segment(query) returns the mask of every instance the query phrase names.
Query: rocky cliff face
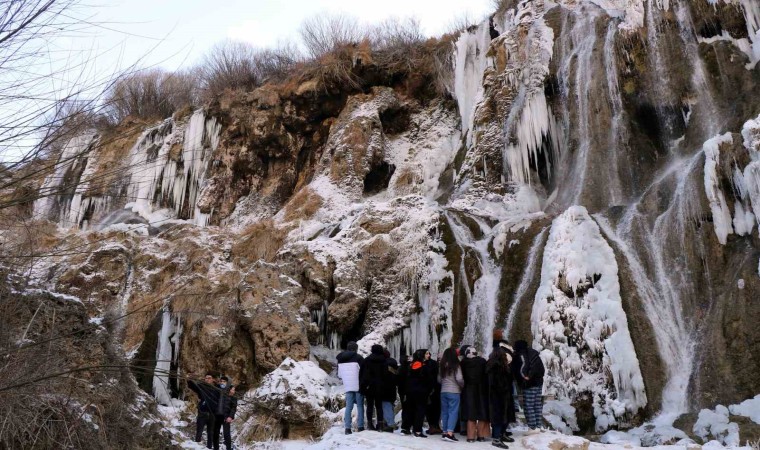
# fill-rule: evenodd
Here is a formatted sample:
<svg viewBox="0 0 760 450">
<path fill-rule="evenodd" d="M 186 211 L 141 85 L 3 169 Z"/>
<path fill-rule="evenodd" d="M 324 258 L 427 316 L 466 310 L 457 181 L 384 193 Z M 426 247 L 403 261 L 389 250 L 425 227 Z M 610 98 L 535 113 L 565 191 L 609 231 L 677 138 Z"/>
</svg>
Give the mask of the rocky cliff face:
<svg viewBox="0 0 760 450">
<path fill-rule="evenodd" d="M 437 353 L 451 344 L 469 343 L 488 350 L 494 328 L 504 328 L 510 339 L 524 338 L 540 351 L 549 371 L 545 391 L 574 410 L 565 420 L 585 432 L 632 428 L 656 416 L 669 427 L 678 416 L 720 403 L 735 404 L 760 393 L 760 332 L 755 324 L 760 316 L 760 165 L 760 7 L 751 0 L 642 1 L 508 1 L 487 20 L 453 38 L 446 93 L 409 89 L 408 81 L 378 77 L 368 56 L 353 58 L 359 85 L 337 86 L 315 78 L 225 96 L 207 109 L 146 128 L 131 146 L 95 145 L 108 137 L 95 133 L 72 140 L 60 158 L 85 146 L 96 146 L 87 158 L 74 158 L 41 185 L 59 195 L 34 203 L 35 214 L 61 224 L 61 241 L 87 252 L 39 257 L 30 272 L 37 287 L 81 298 L 90 315 L 129 314 L 117 335 L 126 354 L 136 361 L 169 354 L 168 370 L 135 372 L 139 384 L 164 404 L 181 393 L 176 374 L 221 368 L 251 388 L 286 358 L 323 360 L 351 339 L 365 352 L 376 342 L 387 346 L 395 356 L 426 347 Z M 122 175 L 106 189 L 94 189 L 103 170 L 121 170 Z"/>
</svg>

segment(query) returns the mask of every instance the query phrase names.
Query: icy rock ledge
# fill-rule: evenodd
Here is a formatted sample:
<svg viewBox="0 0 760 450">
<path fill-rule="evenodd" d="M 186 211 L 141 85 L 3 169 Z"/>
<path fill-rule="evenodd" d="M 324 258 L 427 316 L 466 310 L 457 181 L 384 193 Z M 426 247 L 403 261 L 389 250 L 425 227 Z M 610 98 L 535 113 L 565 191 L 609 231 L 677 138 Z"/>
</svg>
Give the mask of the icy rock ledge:
<svg viewBox="0 0 760 450">
<path fill-rule="evenodd" d="M 339 413 L 345 402 L 340 380 L 332 377 L 323 370 L 313 361 L 296 361 L 291 358 L 286 358 L 277 369 L 265 376 L 257 389 L 246 394 L 242 402 L 241 417 L 243 423 L 240 433 L 243 442 L 282 438 L 287 427 L 287 438 L 316 437 L 341 417 Z"/>
</svg>

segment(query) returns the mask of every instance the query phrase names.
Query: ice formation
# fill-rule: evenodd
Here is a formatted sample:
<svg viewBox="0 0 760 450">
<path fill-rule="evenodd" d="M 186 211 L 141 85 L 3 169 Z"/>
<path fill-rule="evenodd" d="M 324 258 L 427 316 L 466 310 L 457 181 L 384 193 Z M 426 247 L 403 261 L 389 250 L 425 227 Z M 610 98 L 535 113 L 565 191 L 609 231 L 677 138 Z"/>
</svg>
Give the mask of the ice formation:
<svg viewBox="0 0 760 450">
<path fill-rule="evenodd" d="M 704 178 L 704 186 L 712 214 L 715 231 L 718 240 L 722 245 L 726 244 L 728 235 L 734 232 L 731 215 L 723 192 L 720 187 L 717 171 L 720 153 L 720 146 L 723 144 L 731 144 L 734 140 L 729 132 L 725 134 L 717 136 L 704 143 L 703 150 L 705 155 Z"/>
<path fill-rule="evenodd" d="M 554 395 L 559 399 L 573 400 L 585 395 L 593 399 L 597 430 L 604 430 L 634 414 L 647 404 L 645 388 L 621 300 L 617 263 L 612 249 L 602 236 L 598 226 L 582 206 L 573 206 L 554 219 L 544 252 L 540 286 L 536 294 L 531 318 L 534 347 L 540 350 L 547 370 L 545 393 Z"/>
<path fill-rule="evenodd" d="M 170 373 L 173 365 L 177 364 L 179 357 L 178 351 L 182 330 L 182 326 L 179 314 L 173 316 L 168 306 L 164 306 L 162 313 L 162 324 L 159 332 L 157 349 L 156 354 L 156 364 L 153 377 L 153 393 L 157 402 L 163 405 L 171 405 Z"/>
<path fill-rule="evenodd" d="M 67 178 L 83 172 L 87 172 L 87 164 L 94 148 L 97 144 L 99 136 L 91 131 L 70 139 L 63 148 L 56 164 L 54 173 L 46 177 L 39 191 L 40 198 L 34 202 L 34 217 L 41 219 L 58 219 L 62 225 L 67 227 L 76 226 L 83 213 L 82 208 L 82 194 L 87 188 L 87 178 L 84 183 L 78 183 L 74 186 L 70 186 L 71 180 Z M 63 189 L 70 189 L 75 187 L 75 192 L 71 200 L 58 193 Z M 52 217 L 58 211 L 59 217 Z M 72 218 L 77 222 L 71 223 Z"/>
<path fill-rule="evenodd" d="M 544 82 L 549 73 L 549 67 L 554 47 L 554 32 L 543 20 L 544 7 L 543 2 L 538 6 L 532 2 L 521 2 L 511 24 L 505 23 L 503 27 L 509 30 L 505 42 L 508 54 L 514 52 L 526 55 L 521 59 L 511 59 L 505 72 L 508 83 L 517 93 L 509 114 L 504 124 L 505 146 L 503 154 L 507 180 L 530 184 L 531 180 L 531 166 L 537 168 L 542 157 L 549 173 L 560 149 L 559 131 L 551 109 L 544 93 Z M 518 50 L 517 42 L 527 30 L 527 41 L 523 48 Z"/>
<path fill-rule="evenodd" d="M 200 227 L 207 224 L 210 215 L 199 212 L 196 203 L 212 153 L 218 145 L 221 126 L 214 118 L 207 118 L 203 110 L 197 110 L 186 123 L 170 118 L 142 133 L 130 151 L 126 167 L 99 168 L 98 152 L 102 150 L 98 145 L 98 135 L 90 133 L 72 138 L 63 149 L 54 173 L 46 178 L 40 191 L 45 196 L 35 202 L 34 208 L 35 216 L 55 220 L 63 227 L 88 227 L 90 218 L 102 218 L 124 206 L 156 226 L 178 218 L 190 219 Z M 117 189 L 104 194 L 92 195 L 87 192 L 92 188 L 97 188 L 107 182 Z M 70 197 L 62 192 L 73 189 Z M 98 173 L 103 168 L 107 175 Z"/>
<path fill-rule="evenodd" d="M 473 127 L 476 107 L 483 97 L 483 75 L 489 64 L 487 53 L 491 41 L 490 34 L 490 24 L 487 20 L 482 22 L 473 30 L 464 30 L 455 44 L 454 61 L 454 96 L 457 101 L 462 122 L 461 131 L 466 140 L 468 146 L 472 145 L 474 131 Z"/>
<path fill-rule="evenodd" d="M 202 185 L 209 158 L 218 145 L 221 125 L 213 118 L 207 119 L 203 110 L 196 110 L 186 125 L 168 119 L 159 125 L 145 131 L 130 152 L 130 164 L 129 183 L 127 187 L 128 208 L 146 218 L 150 217 L 154 210 L 164 207 L 170 207 L 178 218 L 182 215 L 193 219 L 197 225 L 206 226 L 209 216 L 200 212 L 195 205 Z M 181 146 L 181 154 L 170 154 L 176 146 Z"/>
</svg>

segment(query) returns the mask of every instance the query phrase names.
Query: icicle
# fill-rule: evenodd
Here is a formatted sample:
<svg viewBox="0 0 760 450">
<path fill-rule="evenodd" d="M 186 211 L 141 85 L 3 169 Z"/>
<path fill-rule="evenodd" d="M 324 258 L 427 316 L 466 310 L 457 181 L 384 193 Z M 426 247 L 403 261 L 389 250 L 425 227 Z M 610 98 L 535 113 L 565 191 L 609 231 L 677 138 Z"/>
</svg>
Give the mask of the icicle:
<svg viewBox="0 0 760 450">
<path fill-rule="evenodd" d="M 704 178 L 704 187 L 710 206 L 713 218 L 713 223 L 718 240 L 722 245 L 726 244 L 728 235 L 733 233 L 732 220 L 724 195 L 719 184 L 717 172 L 717 166 L 719 161 L 720 145 L 734 142 L 730 133 L 717 136 L 707 141 L 703 146 L 703 150 L 705 155 Z"/>
<path fill-rule="evenodd" d="M 156 364 L 153 379 L 153 393 L 157 402 L 163 405 L 171 405 L 171 395 L 169 387 L 169 372 L 171 368 L 171 364 L 174 359 L 172 352 L 172 339 L 174 335 L 178 334 L 173 324 L 171 314 L 168 306 L 164 306 L 162 314 L 162 325 L 158 337 L 158 342 L 156 354 Z"/>
<path fill-rule="evenodd" d="M 489 20 L 484 20 L 474 31 L 464 30 L 455 44 L 454 57 L 454 96 L 457 100 L 462 123 L 461 129 L 462 135 L 466 137 L 466 143 L 469 148 L 474 140 L 472 131 L 476 106 L 483 98 L 483 76 L 488 64 L 487 51 L 490 44 L 490 29 Z"/>
</svg>

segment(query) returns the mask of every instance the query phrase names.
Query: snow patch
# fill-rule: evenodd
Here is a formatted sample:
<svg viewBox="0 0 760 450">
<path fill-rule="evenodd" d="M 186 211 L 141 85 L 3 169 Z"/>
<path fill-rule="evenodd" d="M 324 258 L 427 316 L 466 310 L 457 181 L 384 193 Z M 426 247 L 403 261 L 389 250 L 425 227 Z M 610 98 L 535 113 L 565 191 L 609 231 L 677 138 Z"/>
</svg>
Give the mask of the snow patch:
<svg viewBox="0 0 760 450">
<path fill-rule="evenodd" d="M 693 432 L 707 442 L 711 436 L 725 445 L 732 446 L 738 446 L 740 442 L 739 437 L 739 428 L 737 424 L 729 421 L 729 409 L 722 405 L 718 405 L 714 410 L 704 409 L 699 412 L 698 419 L 693 428 Z"/>
</svg>

